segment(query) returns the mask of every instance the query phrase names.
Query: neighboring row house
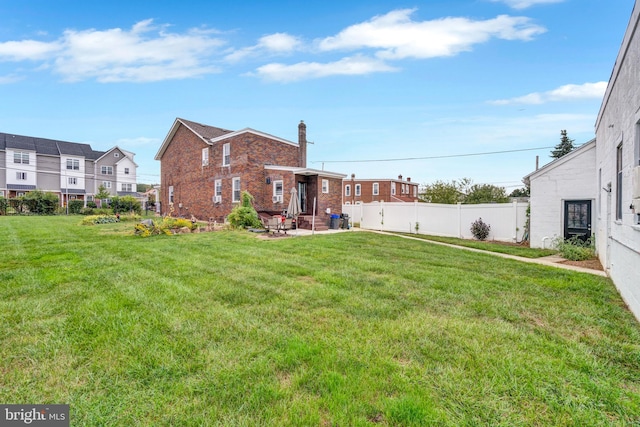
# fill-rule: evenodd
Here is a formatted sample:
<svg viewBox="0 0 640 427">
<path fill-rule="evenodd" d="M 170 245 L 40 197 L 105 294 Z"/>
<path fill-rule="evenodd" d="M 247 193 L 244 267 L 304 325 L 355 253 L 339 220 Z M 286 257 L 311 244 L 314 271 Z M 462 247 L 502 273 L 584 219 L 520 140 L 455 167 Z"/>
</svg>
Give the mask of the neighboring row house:
<svg viewBox="0 0 640 427">
<path fill-rule="evenodd" d="M 249 128 L 233 131 L 177 118 L 154 158 L 161 162 L 161 182 L 160 197 L 162 213 L 188 217 L 192 215 L 199 219 L 211 219 L 222 221 L 241 201 L 242 191 L 248 191 L 254 198 L 254 206 L 258 212 L 272 214 L 286 210 L 291 196 L 291 190 L 295 188 L 303 216 L 315 214 L 326 220 L 331 213 L 340 213 L 342 198 L 342 180 L 346 175 L 306 167 L 306 125 L 301 121 L 298 127 L 298 143 Z"/>
<path fill-rule="evenodd" d="M 413 202 L 418 200 L 418 184 L 411 181 L 409 177 L 405 180 L 402 179 L 402 175 L 399 175 L 397 180 L 391 179 L 356 179 L 353 173 L 350 178 L 345 178 L 342 183 L 343 187 L 343 205 L 353 204 L 368 203 L 380 201 L 389 202 Z"/>
<path fill-rule="evenodd" d="M 595 237 L 596 251 L 599 259 L 633 313 L 640 320 L 640 82 L 638 78 L 638 65 L 640 61 L 640 36 L 636 30 L 640 23 L 640 0 L 637 0 L 610 78 L 595 125 L 596 139 L 588 142 L 575 150 L 525 177 L 531 184 L 531 247 L 541 247 L 547 245 L 552 238 L 577 236 L 582 238 Z"/>
<path fill-rule="evenodd" d="M 35 189 L 58 194 L 62 206 L 66 204 L 67 200 L 77 199 L 86 202 L 92 200 L 102 184 L 110 194 L 120 196 L 129 195 L 138 196 L 136 189 L 136 166 L 133 153 L 115 147 L 107 151 L 94 151 L 89 144 L 75 143 L 34 137 L 0 133 L 0 166 L 5 172 L 0 174 L 0 196 L 9 198 L 22 196 Z"/>
</svg>

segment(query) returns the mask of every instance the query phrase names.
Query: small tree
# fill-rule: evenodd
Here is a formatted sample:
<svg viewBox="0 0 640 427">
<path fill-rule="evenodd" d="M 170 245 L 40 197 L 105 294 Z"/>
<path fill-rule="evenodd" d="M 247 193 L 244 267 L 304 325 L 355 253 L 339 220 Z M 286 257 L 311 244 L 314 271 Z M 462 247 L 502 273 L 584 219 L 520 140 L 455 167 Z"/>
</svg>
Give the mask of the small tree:
<svg viewBox="0 0 640 427">
<path fill-rule="evenodd" d="M 102 201 L 111 197 L 111 195 L 104 185 L 100 185 L 98 188 L 98 192 L 95 196 L 95 199 Z"/>
<path fill-rule="evenodd" d="M 464 178 L 460 181 L 452 180 L 451 182 L 447 182 L 438 180 L 431 184 L 425 185 L 423 193 L 420 195 L 420 199 L 425 202 L 447 204 L 455 204 L 464 200 L 466 190 L 472 182 L 469 178 Z"/>
<path fill-rule="evenodd" d="M 253 206 L 253 197 L 248 191 L 243 191 L 241 195 L 241 204 L 233 208 L 233 209 L 227 218 L 230 224 L 235 228 L 261 227 L 261 222 L 256 211 Z"/>
<path fill-rule="evenodd" d="M 574 150 L 573 139 L 568 138 L 566 130 L 561 130 L 561 141 L 555 148 L 551 153 L 551 157 L 556 159 L 561 157 L 569 153 Z"/>
</svg>

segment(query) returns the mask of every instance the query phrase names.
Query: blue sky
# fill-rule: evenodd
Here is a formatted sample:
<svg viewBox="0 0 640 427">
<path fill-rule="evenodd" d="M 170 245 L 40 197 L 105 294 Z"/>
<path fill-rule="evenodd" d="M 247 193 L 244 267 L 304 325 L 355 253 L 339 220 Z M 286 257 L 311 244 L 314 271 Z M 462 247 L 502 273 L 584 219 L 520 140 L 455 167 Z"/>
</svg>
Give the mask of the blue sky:
<svg viewBox="0 0 640 427">
<path fill-rule="evenodd" d="M 468 177 L 475 183 L 490 183 L 511 189 L 522 186 L 521 178 L 534 170 L 536 154 L 542 165 L 548 162 L 550 149 L 558 143 L 563 128 L 578 146 L 594 137 L 594 123 L 634 2 L 630 0 L 527 0 L 339 1 L 307 2 L 285 1 L 136 1 L 0 0 L 0 96 L 0 131 L 91 144 L 94 149 L 105 150 L 116 145 L 135 153 L 140 183 L 159 183 L 159 162 L 152 160 L 176 117 L 234 130 L 248 127 L 297 142 L 298 121 L 305 120 L 309 141 L 308 166 L 365 178 L 395 178 L 400 174 L 422 184 Z M 458 155 L 510 151 L 510 153 L 453 157 Z"/>
</svg>

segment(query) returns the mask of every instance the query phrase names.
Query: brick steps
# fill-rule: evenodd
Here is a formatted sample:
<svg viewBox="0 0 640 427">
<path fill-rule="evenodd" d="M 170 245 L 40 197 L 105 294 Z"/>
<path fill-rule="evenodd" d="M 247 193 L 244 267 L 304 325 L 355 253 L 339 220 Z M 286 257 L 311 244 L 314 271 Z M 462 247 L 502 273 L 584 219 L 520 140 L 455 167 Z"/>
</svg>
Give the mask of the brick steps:
<svg viewBox="0 0 640 427">
<path fill-rule="evenodd" d="M 313 215 L 299 215 L 297 221 L 297 227 L 300 229 L 304 229 L 311 230 L 313 222 Z M 317 217 L 316 216 L 315 225 L 315 231 L 325 231 L 329 229 L 328 225 L 324 221 Z"/>
</svg>

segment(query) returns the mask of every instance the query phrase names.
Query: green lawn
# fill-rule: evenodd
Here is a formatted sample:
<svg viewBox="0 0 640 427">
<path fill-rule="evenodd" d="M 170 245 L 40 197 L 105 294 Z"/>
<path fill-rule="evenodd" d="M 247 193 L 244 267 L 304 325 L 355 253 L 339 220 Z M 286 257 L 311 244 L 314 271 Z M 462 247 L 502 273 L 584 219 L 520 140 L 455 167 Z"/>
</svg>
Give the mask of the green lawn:
<svg viewBox="0 0 640 427">
<path fill-rule="evenodd" d="M 359 232 L 260 241 L 248 232 L 223 232 L 140 238 L 132 235 L 132 223 L 79 227 L 80 217 L 0 217 L 0 403 L 69 403 L 73 426 L 184 426 L 357 425 L 520 426 L 624 426 L 640 424 L 640 329 L 608 279 L 390 236 Z"/>
</svg>

